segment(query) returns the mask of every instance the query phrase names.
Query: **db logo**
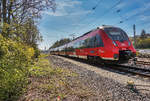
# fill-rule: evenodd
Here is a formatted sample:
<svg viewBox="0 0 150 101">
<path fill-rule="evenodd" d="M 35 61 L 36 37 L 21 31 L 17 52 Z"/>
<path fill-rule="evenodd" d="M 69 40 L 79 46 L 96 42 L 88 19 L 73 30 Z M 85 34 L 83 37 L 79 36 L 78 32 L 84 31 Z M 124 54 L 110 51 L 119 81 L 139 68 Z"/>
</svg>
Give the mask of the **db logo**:
<svg viewBox="0 0 150 101">
<path fill-rule="evenodd" d="M 126 46 L 123 42 L 121 45 L 122 46 Z"/>
<path fill-rule="evenodd" d="M 104 50 L 103 52 L 100 48 L 99 51 L 100 53 L 104 53 Z"/>
</svg>

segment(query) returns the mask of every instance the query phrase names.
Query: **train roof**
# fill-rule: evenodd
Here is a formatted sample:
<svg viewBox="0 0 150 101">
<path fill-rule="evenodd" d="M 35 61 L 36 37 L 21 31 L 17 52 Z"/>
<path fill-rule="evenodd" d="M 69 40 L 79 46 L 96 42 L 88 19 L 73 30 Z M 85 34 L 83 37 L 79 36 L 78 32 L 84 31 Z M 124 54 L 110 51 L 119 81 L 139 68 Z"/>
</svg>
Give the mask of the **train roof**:
<svg viewBox="0 0 150 101">
<path fill-rule="evenodd" d="M 118 28 L 110 25 L 103 25 L 101 26 L 100 26 L 95 29 L 93 29 L 88 32 L 87 32 L 84 34 L 74 39 L 73 41 L 80 38 L 81 37 L 82 37 L 88 34 L 93 31 L 97 30 L 98 29 L 111 28 Z"/>
<path fill-rule="evenodd" d="M 74 39 L 73 41 L 78 39 L 90 33 L 91 32 L 96 30 L 97 29 L 93 29 L 80 36 Z"/>
<path fill-rule="evenodd" d="M 119 27 L 115 27 L 110 25 L 103 25 L 98 27 L 97 28 L 97 29 L 101 29 L 110 28 L 117 28 Z"/>
<path fill-rule="evenodd" d="M 112 28 L 117 28 L 119 27 L 115 27 L 110 25 L 104 25 L 100 26 L 95 29 L 93 29 L 80 36 L 76 38 L 70 42 L 64 45 L 54 48 L 55 49 L 62 47 L 63 47 L 68 44 L 69 44 L 74 41 L 88 34 L 93 31 L 97 31 L 95 30 L 99 29 Z"/>
</svg>

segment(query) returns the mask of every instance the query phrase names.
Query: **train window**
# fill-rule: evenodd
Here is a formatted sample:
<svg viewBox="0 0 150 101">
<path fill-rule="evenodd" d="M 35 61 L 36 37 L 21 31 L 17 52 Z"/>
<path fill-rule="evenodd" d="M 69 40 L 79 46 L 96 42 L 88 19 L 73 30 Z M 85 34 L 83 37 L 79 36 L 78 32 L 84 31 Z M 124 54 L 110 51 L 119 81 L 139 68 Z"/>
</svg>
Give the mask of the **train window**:
<svg viewBox="0 0 150 101">
<path fill-rule="evenodd" d="M 75 42 L 73 46 L 75 46 L 72 48 L 76 49 L 77 47 L 77 42 Z"/>
<path fill-rule="evenodd" d="M 90 38 L 86 38 L 88 39 L 85 39 L 84 44 L 86 48 L 89 48 L 90 40 Z"/>
<path fill-rule="evenodd" d="M 74 47 L 72 48 L 76 49 L 79 49 L 80 45 L 80 41 L 78 41 L 74 43 Z"/>
<path fill-rule="evenodd" d="M 119 28 L 105 28 L 104 30 L 112 40 L 116 40 L 121 41 L 128 40 L 127 34 L 121 29 Z"/>
<path fill-rule="evenodd" d="M 89 39 L 88 48 L 92 48 L 92 38 Z"/>
<path fill-rule="evenodd" d="M 77 49 L 81 48 L 80 47 L 80 41 L 78 41 L 77 44 Z"/>
<path fill-rule="evenodd" d="M 93 48 L 97 47 L 96 46 L 96 36 L 94 36 L 92 41 L 93 41 L 92 49 Z"/>
<path fill-rule="evenodd" d="M 89 48 L 94 48 L 95 46 L 96 41 L 96 37 L 94 36 L 95 37 L 91 37 L 90 40 L 89 44 Z"/>
<path fill-rule="evenodd" d="M 65 47 L 63 47 L 62 51 L 65 52 Z"/>
<path fill-rule="evenodd" d="M 87 48 L 87 41 L 89 40 L 86 39 L 84 40 L 83 41 L 83 46 L 81 47 L 86 48 Z"/>
<path fill-rule="evenodd" d="M 68 51 L 74 51 L 73 44 L 70 44 L 68 48 Z"/>
<path fill-rule="evenodd" d="M 80 49 L 85 48 L 84 41 L 85 40 L 81 40 L 80 43 Z"/>
<path fill-rule="evenodd" d="M 76 42 L 75 41 L 73 47 L 75 50 L 76 46 Z"/>
<path fill-rule="evenodd" d="M 101 36 L 98 34 L 96 34 L 96 47 L 103 47 L 104 46 Z"/>
<path fill-rule="evenodd" d="M 81 47 L 81 43 L 82 45 L 81 41 L 80 39 L 78 49 L 82 48 Z"/>
</svg>

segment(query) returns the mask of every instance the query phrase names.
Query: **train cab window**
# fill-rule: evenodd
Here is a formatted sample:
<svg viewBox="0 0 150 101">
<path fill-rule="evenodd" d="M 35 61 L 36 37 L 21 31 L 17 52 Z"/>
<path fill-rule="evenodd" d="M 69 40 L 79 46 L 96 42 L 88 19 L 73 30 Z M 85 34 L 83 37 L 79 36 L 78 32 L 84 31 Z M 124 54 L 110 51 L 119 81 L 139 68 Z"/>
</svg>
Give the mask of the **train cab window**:
<svg viewBox="0 0 150 101">
<path fill-rule="evenodd" d="M 128 40 L 128 36 L 127 35 L 122 29 L 118 28 L 105 28 L 104 30 L 112 40 L 117 40 L 121 42 L 127 40 Z"/>
</svg>

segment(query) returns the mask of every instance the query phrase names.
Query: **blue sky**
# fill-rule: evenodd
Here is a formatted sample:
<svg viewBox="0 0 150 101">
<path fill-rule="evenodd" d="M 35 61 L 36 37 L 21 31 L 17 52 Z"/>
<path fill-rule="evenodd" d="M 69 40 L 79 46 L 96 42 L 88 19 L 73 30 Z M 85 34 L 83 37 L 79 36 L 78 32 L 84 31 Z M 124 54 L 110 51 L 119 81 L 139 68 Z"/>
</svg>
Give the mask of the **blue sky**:
<svg viewBox="0 0 150 101">
<path fill-rule="evenodd" d="M 137 34 L 140 34 L 141 30 L 144 29 L 148 32 L 150 33 L 150 0 L 56 0 L 56 6 L 57 4 L 56 11 L 52 13 L 52 10 L 43 11 L 42 14 L 42 18 L 39 22 L 38 26 L 41 34 L 43 37 L 43 42 L 39 43 L 39 48 L 42 49 L 47 49 L 56 41 L 61 39 L 62 38 L 71 38 L 71 34 L 75 34 L 76 37 L 81 35 L 88 31 L 104 24 L 107 25 L 111 25 L 119 27 L 126 31 L 129 36 L 133 36 L 133 24 L 136 24 L 136 30 Z M 96 7 L 95 11 L 91 8 Z M 123 24 L 118 22 L 123 21 Z"/>
</svg>

